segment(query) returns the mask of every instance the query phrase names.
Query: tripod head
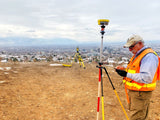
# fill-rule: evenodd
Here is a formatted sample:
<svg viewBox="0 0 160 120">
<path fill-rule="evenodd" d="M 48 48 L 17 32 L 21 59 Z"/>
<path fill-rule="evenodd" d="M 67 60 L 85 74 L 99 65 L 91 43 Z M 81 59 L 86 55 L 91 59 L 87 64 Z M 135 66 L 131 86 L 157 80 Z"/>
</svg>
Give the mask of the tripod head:
<svg viewBox="0 0 160 120">
<path fill-rule="evenodd" d="M 105 30 L 104 32 L 105 26 L 106 25 L 108 25 L 109 21 L 108 19 L 99 19 L 98 21 L 98 25 L 101 25 L 101 32 L 100 32 L 103 36 L 105 32 Z"/>
<path fill-rule="evenodd" d="M 77 53 L 79 53 L 79 47 L 76 48 Z"/>
</svg>

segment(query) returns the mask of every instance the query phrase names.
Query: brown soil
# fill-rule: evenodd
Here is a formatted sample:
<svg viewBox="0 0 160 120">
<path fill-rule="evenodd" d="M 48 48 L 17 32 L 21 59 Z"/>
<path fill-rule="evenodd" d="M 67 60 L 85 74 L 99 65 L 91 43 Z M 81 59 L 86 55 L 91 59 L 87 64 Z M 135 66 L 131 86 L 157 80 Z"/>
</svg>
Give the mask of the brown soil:
<svg viewBox="0 0 160 120">
<path fill-rule="evenodd" d="M 99 71 L 95 64 L 86 64 L 86 69 L 80 68 L 78 64 L 73 64 L 72 68 L 66 67 L 57 67 L 49 66 L 49 63 L 28 63 L 24 64 L 20 63 L 12 64 L 6 63 L 8 64 L 1 64 L 1 68 L 11 67 L 11 70 L 0 70 L 0 120 L 96 120 L 97 114 L 97 106 L 98 84 L 98 77 Z M 126 118 L 123 112 L 115 94 L 112 88 L 106 75 L 103 72 L 104 99 L 104 103 L 105 119 L 112 120 L 125 120 Z M 124 87 L 122 83 L 122 79 L 115 73 L 113 68 L 107 67 L 109 73 L 113 83 L 124 107 L 128 113 L 127 109 L 127 105 Z M 157 85 L 157 89 L 153 93 L 152 101 L 151 102 L 149 120 L 160 120 L 160 83 L 158 80 Z M 99 120 L 101 120 L 101 107 L 100 109 Z"/>
</svg>

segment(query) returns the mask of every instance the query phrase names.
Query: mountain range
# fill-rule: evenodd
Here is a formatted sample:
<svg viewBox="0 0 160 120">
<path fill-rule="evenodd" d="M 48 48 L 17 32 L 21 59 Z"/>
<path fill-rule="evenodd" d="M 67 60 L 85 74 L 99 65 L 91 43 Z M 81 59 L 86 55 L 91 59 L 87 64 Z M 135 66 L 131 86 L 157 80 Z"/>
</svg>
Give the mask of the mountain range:
<svg viewBox="0 0 160 120">
<path fill-rule="evenodd" d="M 101 41 L 95 42 L 80 42 L 72 39 L 64 38 L 57 38 L 49 39 L 35 38 L 19 37 L 4 37 L 6 38 L 0 37 L 0 46 L 42 46 L 55 45 L 59 46 L 61 45 L 65 45 L 69 46 L 70 45 L 74 46 L 81 45 L 99 45 Z M 114 44 L 118 44 L 120 45 L 126 43 L 124 42 L 115 42 L 113 41 L 109 42 L 105 42 L 104 40 L 104 44 L 110 44 L 110 43 Z M 156 40 L 152 41 L 146 41 L 147 44 L 158 44 L 159 42 L 159 40 Z"/>
</svg>

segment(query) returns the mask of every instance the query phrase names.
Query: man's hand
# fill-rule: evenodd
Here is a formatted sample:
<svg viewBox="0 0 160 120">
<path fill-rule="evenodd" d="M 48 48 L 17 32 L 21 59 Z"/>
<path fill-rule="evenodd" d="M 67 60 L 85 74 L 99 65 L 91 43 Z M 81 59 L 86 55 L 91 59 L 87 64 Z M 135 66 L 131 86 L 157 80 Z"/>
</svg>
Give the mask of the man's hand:
<svg viewBox="0 0 160 120">
<path fill-rule="evenodd" d="M 127 73 L 125 70 L 117 69 L 115 69 L 118 74 L 123 77 L 126 77 Z"/>
</svg>

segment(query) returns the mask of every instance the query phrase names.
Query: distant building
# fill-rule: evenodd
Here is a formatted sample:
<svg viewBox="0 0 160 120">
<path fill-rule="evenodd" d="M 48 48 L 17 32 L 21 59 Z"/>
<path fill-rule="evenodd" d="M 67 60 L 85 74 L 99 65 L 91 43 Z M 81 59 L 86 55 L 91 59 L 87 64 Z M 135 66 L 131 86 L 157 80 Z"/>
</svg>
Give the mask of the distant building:
<svg viewBox="0 0 160 120">
<path fill-rule="evenodd" d="M 117 63 L 120 65 L 127 66 L 127 65 L 129 61 L 130 60 L 126 57 L 122 57 L 122 60 Z"/>
<path fill-rule="evenodd" d="M 115 62 L 115 58 L 108 58 L 107 60 L 108 64 L 114 64 Z"/>
<path fill-rule="evenodd" d="M 128 63 L 129 59 L 126 57 L 122 57 L 122 61 L 126 63 Z"/>
<path fill-rule="evenodd" d="M 3 63 L 5 63 L 9 62 L 5 59 L 0 61 Z"/>
</svg>

